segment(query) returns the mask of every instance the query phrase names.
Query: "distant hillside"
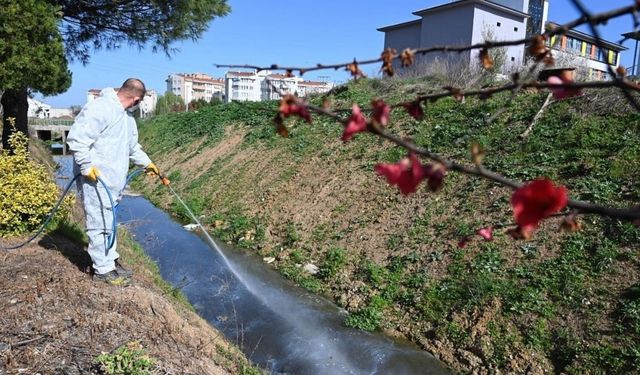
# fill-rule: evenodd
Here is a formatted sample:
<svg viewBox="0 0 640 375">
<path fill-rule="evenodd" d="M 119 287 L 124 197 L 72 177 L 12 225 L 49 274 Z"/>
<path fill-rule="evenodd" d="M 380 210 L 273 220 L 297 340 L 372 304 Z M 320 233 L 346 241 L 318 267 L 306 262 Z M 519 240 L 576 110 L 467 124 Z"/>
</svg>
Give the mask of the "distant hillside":
<svg viewBox="0 0 640 375">
<path fill-rule="evenodd" d="M 364 132 L 345 145 L 340 139 L 341 125 L 315 116 L 312 124 L 287 120 L 291 134 L 287 140 L 275 134 L 273 123 L 277 102 L 261 103 L 235 103 L 204 108 L 197 113 L 176 114 L 153 118 L 140 126 L 140 140 L 182 196 L 219 238 L 256 252 L 256 256 L 275 259 L 271 265 L 288 278 L 313 291 L 327 295 L 350 312 L 346 325 L 406 337 L 435 354 L 458 371 L 484 373 L 630 373 L 640 368 L 640 231 L 630 224 L 593 216 L 582 217 L 583 230 L 570 234 L 558 230 L 560 219 L 547 220 L 530 241 L 515 241 L 499 230 L 491 243 L 472 235 L 482 226 L 513 223 L 509 190 L 483 180 L 449 172 L 443 190 L 435 195 L 422 186 L 416 194 L 405 198 L 372 171 L 375 163 L 399 161 L 407 152 Z M 546 93 L 528 92 L 512 97 L 504 93 L 484 101 L 468 98 L 463 104 L 449 98 L 425 105 L 425 118 L 418 122 L 399 109 L 392 112 L 390 131 L 413 138 L 420 145 L 462 162 L 469 160 L 471 142 L 480 142 L 487 151 L 485 167 L 523 182 L 544 175 L 568 187 L 572 198 L 625 207 L 640 204 L 640 118 L 616 92 L 587 93 L 584 97 L 550 104 L 527 138 L 520 138 L 546 98 Z M 330 98 L 334 108 L 349 108 L 354 101 L 367 109 L 372 98 L 379 97 L 393 104 L 437 88 L 428 80 L 360 80 L 335 89 Z M 156 203 L 183 219 L 186 215 L 162 186 L 139 184 L 135 186 Z M 320 267 L 315 276 L 303 270 L 308 262 Z M 457 243 L 466 236 L 474 236 L 463 249 Z"/>
</svg>

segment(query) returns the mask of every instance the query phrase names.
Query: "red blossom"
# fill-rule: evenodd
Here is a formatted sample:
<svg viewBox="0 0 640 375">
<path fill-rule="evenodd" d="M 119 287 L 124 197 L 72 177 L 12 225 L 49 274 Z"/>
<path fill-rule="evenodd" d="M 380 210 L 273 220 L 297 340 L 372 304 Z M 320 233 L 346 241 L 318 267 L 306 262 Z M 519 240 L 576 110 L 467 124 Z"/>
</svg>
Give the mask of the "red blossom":
<svg viewBox="0 0 640 375">
<path fill-rule="evenodd" d="M 423 118 L 424 114 L 420 101 L 416 100 L 417 101 L 407 102 L 403 103 L 404 108 L 405 108 L 410 116 L 417 120 L 421 120 Z"/>
<path fill-rule="evenodd" d="M 346 66 L 346 70 L 350 72 L 352 76 L 356 78 L 365 77 L 365 75 L 358 66 L 358 62 L 354 59 L 353 63 L 347 64 Z"/>
<path fill-rule="evenodd" d="M 305 103 L 294 96 L 294 95 L 289 94 L 284 96 L 281 100 L 279 108 L 279 112 L 286 118 L 292 115 L 296 115 L 304 119 L 308 122 L 311 122 L 311 117 L 307 107 Z"/>
<path fill-rule="evenodd" d="M 529 46 L 528 51 L 530 55 L 531 55 L 538 61 L 542 60 L 543 58 L 547 56 L 549 49 L 545 43 L 546 39 L 546 35 L 536 35 L 533 40 L 532 44 Z"/>
<path fill-rule="evenodd" d="M 470 239 L 469 237 L 465 237 L 458 241 L 457 247 L 461 249 L 466 247 Z"/>
<path fill-rule="evenodd" d="M 400 58 L 401 56 L 402 63 L 402 67 L 407 67 L 413 64 L 415 56 L 415 52 L 411 49 L 407 48 L 402 51 Z"/>
<path fill-rule="evenodd" d="M 564 186 L 555 186 L 551 180 L 542 177 L 521 187 L 515 191 L 511 198 L 511 203 L 513 207 L 515 220 L 518 225 L 518 232 L 523 238 L 528 238 L 538 225 L 541 220 L 560 211 L 566 206 L 568 201 L 567 190 Z"/>
<path fill-rule="evenodd" d="M 552 93 L 553 97 L 557 100 L 568 98 L 576 96 L 581 95 L 581 90 L 576 88 L 555 87 L 551 86 L 549 88 Z M 558 76 L 551 76 L 547 79 L 547 83 L 551 85 L 557 85 L 570 84 L 575 82 L 571 78 L 565 75 Z"/>
<path fill-rule="evenodd" d="M 367 122 L 362 114 L 360 109 L 358 105 L 354 104 L 352 109 L 352 113 L 345 128 L 342 136 L 342 140 L 346 142 L 350 140 L 355 134 L 361 132 L 366 131 L 367 126 Z"/>
<path fill-rule="evenodd" d="M 372 113 L 372 120 L 373 122 L 382 126 L 386 126 L 388 124 L 391 108 L 391 107 L 386 104 L 383 100 L 379 99 L 380 100 L 373 100 L 372 103 L 373 112 Z"/>
<path fill-rule="evenodd" d="M 477 231 L 478 235 L 480 235 L 484 240 L 488 241 L 492 241 L 493 239 L 493 228 L 491 227 L 485 227 L 487 228 L 482 228 Z"/>
<path fill-rule="evenodd" d="M 410 153 L 408 158 L 405 158 L 394 164 L 382 163 L 376 165 L 375 169 L 378 174 L 386 177 L 388 182 L 393 185 L 397 185 L 403 195 L 408 195 L 415 192 L 418 186 L 423 179 L 427 178 L 429 186 L 433 191 L 439 189 L 442 184 L 442 176 L 444 176 L 444 168 L 438 166 L 428 165 L 422 165 L 419 159 L 414 153 Z M 432 187 L 432 179 L 434 181 Z"/>
<path fill-rule="evenodd" d="M 564 218 L 560 226 L 561 228 L 562 229 L 568 232 L 576 232 L 580 230 L 582 226 L 582 224 L 578 221 L 576 216 L 574 215 L 568 215 L 570 216 Z"/>
<path fill-rule="evenodd" d="M 383 64 L 380 70 L 385 73 L 390 77 L 394 75 L 393 64 L 392 65 L 393 60 L 397 53 L 396 49 L 388 48 L 386 49 L 385 49 L 381 55 L 381 60 L 382 58 Z"/>
<path fill-rule="evenodd" d="M 446 173 L 446 170 L 444 166 L 440 164 L 435 165 L 429 165 L 424 168 L 427 172 L 428 182 L 429 189 L 434 192 L 438 191 L 442 188 L 443 182 L 444 177 Z"/>
</svg>

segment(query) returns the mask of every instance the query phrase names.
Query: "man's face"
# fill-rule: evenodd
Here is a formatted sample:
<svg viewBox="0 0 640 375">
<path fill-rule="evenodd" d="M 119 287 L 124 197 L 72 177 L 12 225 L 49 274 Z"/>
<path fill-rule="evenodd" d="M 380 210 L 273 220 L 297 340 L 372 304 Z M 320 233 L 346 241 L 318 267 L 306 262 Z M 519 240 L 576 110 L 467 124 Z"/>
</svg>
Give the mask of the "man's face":
<svg viewBox="0 0 640 375">
<path fill-rule="evenodd" d="M 135 112 L 139 107 L 140 102 L 142 101 L 143 97 L 136 97 L 133 101 L 130 107 L 129 107 L 126 109 L 130 112 Z"/>
</svg>

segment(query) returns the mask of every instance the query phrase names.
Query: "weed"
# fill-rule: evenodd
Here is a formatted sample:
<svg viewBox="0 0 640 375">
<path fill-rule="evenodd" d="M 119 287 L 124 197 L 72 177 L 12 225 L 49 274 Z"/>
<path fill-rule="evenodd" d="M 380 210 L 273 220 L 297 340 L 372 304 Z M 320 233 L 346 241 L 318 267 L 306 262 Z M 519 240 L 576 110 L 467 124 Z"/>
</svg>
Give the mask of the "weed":
<svg viewBox="0 0 640 375">
<path fill-rule="evenodd" d="M 63 219 L 55 218 L 49 225 L 48 231 L 53 233 L 60 234 L 80 244 L 88 244 L 88 239 L 85 229 L 77 222 L 69 220 L 65 218 Z"/>
<path fill-rule="evenodd" d="M 385 300 L 379 296 L 372 296 L 366 307 L 359 309 L 359 310 L 348 315 L 345 320 L 345 324 L 350 327 L 361 329 L 367 331 L 373 331 L 379 328 L 383 317 L 383 311 L 387 304 Z"/>
<path fill-rule="evenodd" d="M 300 236 L 298 232 L 297 231 L 295 223 L 288 221 L 285 226 L 285 230 L 284 239 L 282 244 L 286 247 L 290 247 L 294 245 L 296 242 L 300 240 Z"/>
<path fill-rule="evenodd" d="M 116 349 L 112 354 L 104 353 L 100 355 L 96 358 L 96 363 L 100 366 L 100 370 L 105 374 L 112 375 L 145 375 L 150 373 L 154 365 L 154 361 L 150 357 L 145 354 L 145 350 L 140 343 L 136 341 L 132 341 Z"/>
<path fill-rule="evenodd" d="M 327 253 L 324 261 L 320 268 L 319 273 L 319 277 L 323 279 L 328 279 L 334 277 L 339 270 L 346 264 L 346 251 L 342 248 L 333 248 Z"/>
</svg>

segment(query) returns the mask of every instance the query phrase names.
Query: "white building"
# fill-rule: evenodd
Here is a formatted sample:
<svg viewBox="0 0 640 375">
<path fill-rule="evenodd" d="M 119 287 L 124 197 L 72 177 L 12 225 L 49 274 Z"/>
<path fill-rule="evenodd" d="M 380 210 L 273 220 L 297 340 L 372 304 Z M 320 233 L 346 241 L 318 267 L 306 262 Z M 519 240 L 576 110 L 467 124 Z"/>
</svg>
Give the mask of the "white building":
<svg viewBox="0 0 640 375">
<path fill-rule="evenodd" d="M 169 75 L 165 82 L 167 83 L 167 92 L 171 92 L 176 95 L 181 97 L 187 104 L 195 100 L 203 99 L 209 103 L 213 97 L 224 101 L 225 83 L 223 79 L 218 79 L 202 73 L 179 73 Z"/>
<path fill-rule="evenodd" d="M 561 61 L 559 65 L 569 65 L 576 66 L 578 71 L 583 74 L 590 80 L 602 80 L 607 79 L 608 71 L 608 65 L 614 66 L 614 70 L 620 65 L 620 52 L 628 48 L 605 40 L 601 40 L 604 49 L 596 46 L 596 40 L 593 36 L 574 30 L 570 30 L 564 35 L 552 37 L 547 43 L 552 46 L 554 55 L 557 61 Z M 548 26 L 553 27 L 558 26 L 556 23 L 547 22 Z"/>
<path fill-rule="evenodd" d="M 140 111 L 140 117 L 147 117 L 152 115 L 155 111 L 157 100 L 157 94 L 155 90 L 151 89 L 147 90 L 145 96 L 143 100 L 139 105 Z M 97 98 L 102 90 L 103 89 L 90 89 L 87 93 L 87 103 L 91 102 Z M 120 88 L 116 88 L 117 91 Z"/>
<path fill-rule="evenodd" d="M 413 12 L 419 19 L 384 27 L 377 30 L 385 33 L 384 48 L 393 48 L 400 52 L 406 48 L 427 48 L 437 46 L 466 46 L 485 42 L 486 36 L 495 41 L 517 40 L 543 33 L 548 22 L 549 0 L 457 0 L 442 5 Z M 570 54 L 573 59 L 573 65 L 585 65 L 593 78 L 604 77 L 607 63 L 617 68 L 619 62 L 619 52 L 625 48 L 614 43 L 603 41 L 607 49 L 601 51 L 594 45 L 595 39 L 590 35 L 570 30 L 554 48 L 566 57 Z M 479 62 L 478 56 L 479 50 L 460 53 L 430 53 L 420 58 L 420 62 L 429 63 L 437 59 L 460 62 L 472 66 L 478 66 Z M 503 69 L 505 73 L 522 66 L 527 57 L 524 45 L 503 47 L 506 54 Z"/>
<path fill-rule="evenodd" d="M 225 102 L 238 101 L 262 101 L 262 91 L 263 83 L 269 73 L 268 71 L 250 72 L 236 72 L 230 71 L 225 74 Z"/>
<path fill-rule="evenodd" d="M 528 0 L 461 0 L 442 5 L 413 12 L 419 19 L 377 29 L 385 34 L 385 41 L 384 48 L 393 48 L 400 52 L 406 48 L 425 48 L 450 45 L 463 46 L 484 42 L 486 36 L 490 36 L 492 40 L 498 41 L 518 39 L 524 39 L 527 33 L 527 20 L 531 17 L 526 12 L 530 4 Z M 430 63 L 436 59 L 465 64 L 472 64 L 478 61 L 478 50 L 459 53 L 430 53 L 419 58 L 422 63 Z M 524 45 L 505 47 L 505 62 L 503 68 L 506 71 L 523 64 L 525 53 Z"/>
<path fill-rule="evenodd" d="M 50 118 L 73 118 L 74 116 L 73 112 L 71 108 L 51 108 L 50 113 Z"/>
<path fill-rule="evenodd" d="M 252 101 L 277 100 L 281 98 L 281 94 L 294 94 L 300 97 L 304 97 L 313 94 L 323 93 L 331 90 L 335 85 L 331 82 L 323 82 L 305 81 L 299 77 L 290 77 L 283 74 L 274 74 L 267 70 L 261 70 L 263 71 L 241 72 L 230 71 L 225 74 L 225 92 L 226 102 L 235 101 Z"/>
<path fill-rule="evenodd" d="M 319 94 L 327 92 L 332 89 L 336 85 L 332 82 L 314 81 L 299 81 L 298 84 L 298 96 L 303 97 L 315 94 Z"/>
<path fill-rule="evenodd" d="M 31 98 L 27 98 L 28 102 L 28 107 L 27 116 L 34 118 L 51 118 L 51 106 L 47 104 Z"/>
</svg>

